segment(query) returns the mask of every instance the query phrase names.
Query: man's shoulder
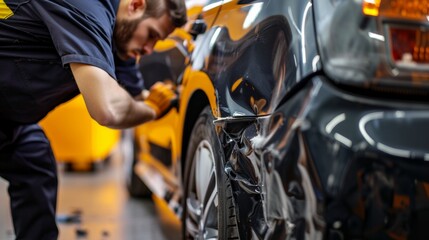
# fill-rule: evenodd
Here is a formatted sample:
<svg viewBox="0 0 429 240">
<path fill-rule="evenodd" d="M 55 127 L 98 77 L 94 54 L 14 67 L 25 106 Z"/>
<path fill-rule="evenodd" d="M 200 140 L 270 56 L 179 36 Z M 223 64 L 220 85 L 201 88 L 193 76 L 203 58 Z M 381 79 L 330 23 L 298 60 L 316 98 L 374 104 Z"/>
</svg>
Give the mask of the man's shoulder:
<svg viewBox="0 0 429 240">
<path fill-rule="evenodd" d="M 65 0 L 63 2 L 64 6 L 78 13 L 83 13 L 89 16 L 95 17 L 97 19 L 101 19 L 105 17 L 111 18 L 115 18 L 117 10 L 119 4 L 119 0 Z"/>
</svg>

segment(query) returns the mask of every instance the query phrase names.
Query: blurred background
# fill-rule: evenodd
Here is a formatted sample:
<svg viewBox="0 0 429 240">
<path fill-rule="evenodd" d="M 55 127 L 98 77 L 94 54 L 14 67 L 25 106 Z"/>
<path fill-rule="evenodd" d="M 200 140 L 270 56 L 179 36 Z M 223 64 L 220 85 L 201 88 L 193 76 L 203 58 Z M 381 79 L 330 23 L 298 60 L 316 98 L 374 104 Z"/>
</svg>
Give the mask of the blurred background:
<svg viewBox="0 0 429 240">
<path fill-rule="evenodd" d="M 155 198 L 151 199 L 145 199 L 131 198 L 126 188 L 125 175 L 127 171 L 124 167 L 123 156 L 118 141 L 111 149 L 107 162 L 101 160 L 95 171 L 70 171 L 64 162 L 58 164 L 59 179 L 58 210 L 58 225 L 60 229 L 60 240 L 79 239 L 103 240 L 112 239 L 122 239 L 126 240 L 149 239 L 159 240 L 168 239 L 180 239 L 180 222 L 167 208 L 162 202 Z M 12 222 L 9 207 L 9 199 L 7 193 L 7 182 L 0 178 L 0 240 L 10 240 L 14 239 Z"/>
</svg>

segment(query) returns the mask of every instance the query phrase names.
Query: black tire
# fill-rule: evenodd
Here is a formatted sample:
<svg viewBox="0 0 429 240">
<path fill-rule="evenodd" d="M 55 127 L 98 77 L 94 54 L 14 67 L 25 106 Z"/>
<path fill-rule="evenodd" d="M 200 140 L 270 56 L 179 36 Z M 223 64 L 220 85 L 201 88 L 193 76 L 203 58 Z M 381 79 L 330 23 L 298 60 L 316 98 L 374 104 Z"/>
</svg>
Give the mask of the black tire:
<svg viewBox="0 0 429 240">
<path fill-rule="evenodd" d="M 152 195 L 151 190 L 147 186 L 135 172 L 134 167 L 139 161 L 138 157 L 140 150 L 138 142 L 136 138 L 133 133 L 125 133 L 122 139 L 123 141 L 124 163 L 128 169 L 126 174 L 128 175 L 126 180 L 126 184 L 129 195 L 134 198 L 141 198 L 150 199 Z"/>
<path fill-rule="evenodd" d="M 187 151 L 186 163 L 184 179 L 184 198 L 182 203 L 183 209 L 183 235 L 184 239 L 239 239 L 236 213 L 235 208 L 230 181 L 223 170 L 222 149 L 214 130 L 213 117 L 210 108 L 206 107 L 200 114 L 192 131 Z"/>
</svg>

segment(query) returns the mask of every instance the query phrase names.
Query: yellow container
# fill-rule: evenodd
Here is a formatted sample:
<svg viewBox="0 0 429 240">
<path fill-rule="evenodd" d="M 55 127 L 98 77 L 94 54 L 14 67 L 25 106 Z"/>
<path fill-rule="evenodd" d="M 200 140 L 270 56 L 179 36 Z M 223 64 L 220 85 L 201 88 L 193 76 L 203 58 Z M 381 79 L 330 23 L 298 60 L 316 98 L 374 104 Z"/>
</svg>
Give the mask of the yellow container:
<svg viewBox="0 0 429 240">
<path fill-rule="evenodd" d="M 120 140 L 120 131 L 107 128 L 100 125 L 92 119 L 86 109 L 83 97 L 80 95 L 68 102 L 59 106 L 45 117 L 40 123 L 51 143 L 54 154 L 58 162 L 66 163 L 72 170 L 81 171 L 93 170 L 95 165 L 107 159 Z"/>
</svg>

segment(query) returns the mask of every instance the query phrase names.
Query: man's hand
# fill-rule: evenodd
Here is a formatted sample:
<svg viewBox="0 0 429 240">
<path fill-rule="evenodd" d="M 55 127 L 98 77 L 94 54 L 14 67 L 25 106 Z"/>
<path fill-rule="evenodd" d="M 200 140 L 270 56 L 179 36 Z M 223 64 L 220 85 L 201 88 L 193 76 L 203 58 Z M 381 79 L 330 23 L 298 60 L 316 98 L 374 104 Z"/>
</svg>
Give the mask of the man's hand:
<svg viewBox="0 0 429 240">
<path fill-rule="evenodd" d="M 156 114 L 156 119 L 160 118 L 166 114 L 172 107 L 177 100 L 177 96 L 173 90 L 171 85 L 167 85 L 161 82 L 156 82 L 150 89 L 149 94 L 146 99 L 145 97 L 144 103 L 153 108 Z"/>
</svg>

